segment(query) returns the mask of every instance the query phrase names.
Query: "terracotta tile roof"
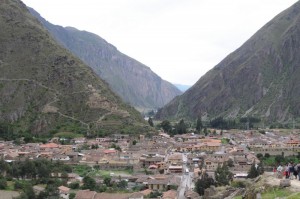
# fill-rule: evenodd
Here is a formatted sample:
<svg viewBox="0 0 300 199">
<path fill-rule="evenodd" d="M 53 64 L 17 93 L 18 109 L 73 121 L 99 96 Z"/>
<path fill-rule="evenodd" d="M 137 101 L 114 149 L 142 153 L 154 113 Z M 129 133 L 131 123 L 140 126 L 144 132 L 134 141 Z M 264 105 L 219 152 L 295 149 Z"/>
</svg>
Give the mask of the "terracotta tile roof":
<svg viewBox="0 0 300 199">
<path fill-rule="evenodd" d="M 79 190 L 76 194 L 75 199 L 94 199 L 94 198 L 96 194 L 96 193 L 95 191 L 85 190 Z"/>
<path fill-rule="evenodd" d="M 64 193 L 68 193 L 70 190 L 70 188 L 64 186 L 60 186 L 59 188 L 58 186 L 59 191 Z"/>
<path fill-rule="evenodd" d="M 149 195 L 152 191 L 151 189 L 147 189 L 139 192 L 141 193 L 145 196 Z"/>
<path fill-rule="evenodd" d="M 163 195 L 162 199 L 176 199 L 177 197 L 177 191 L 173 190 L 169 190 L 169 191 L 163 193 Z"/>
<path fill-rule="evenodd" d="M 93 199 L 128 199 L 131 194 L 132 196 L 132 193 L 106 193 L 102 192 L 104 193 L 97 193 Z"/>
<path fill-rule="evenodd" d="M 44 144 L 40 145 L 40 148 L 59 148 L 59 145 L 54 143 L 46 143 L 48 144 Z"/>
<path fill-rule="evenodd" d="M 129 198 L 139 198 L 145 195 L 142 194 L 144 193 L 138 192 L 136 193 L 134 193 L 129 196 Z"/>
</svg>

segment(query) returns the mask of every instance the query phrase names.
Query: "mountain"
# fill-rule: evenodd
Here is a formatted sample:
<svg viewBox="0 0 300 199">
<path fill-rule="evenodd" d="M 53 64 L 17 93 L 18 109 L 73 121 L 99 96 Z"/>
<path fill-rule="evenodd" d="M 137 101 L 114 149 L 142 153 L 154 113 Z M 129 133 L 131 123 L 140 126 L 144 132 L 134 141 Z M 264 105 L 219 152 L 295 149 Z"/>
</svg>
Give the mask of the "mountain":
<svg viewBox="0 0 300 199">
<path fill-rule="evenodd" d="M 36 18 L 31 15 L 26 6 L 19 0 L 0 0 L 0 112 L 0 133 L 9 131 L 9 129 L 3 130 L 3 126 L 8 125 L 18 131 L 26 131 L 36 134 L 64 131 L 71 131 L 93 133 L 100 131 L 105 132 L 128 132 L 141 131 L 145 125 L 142 117 L 135 109 L 123 103 L 120 98 L 109 89 L 107 84 L 98 77 L 90 68 L 55 41 L 48 32 Z"/>
<path fill-rule="evenodd" d="M 176 86 L 180 91 L 184 92 L 190 88 L 192 86 L 188 85 L 176 84 L 173 85 Z"/>
<path fill-rule="evenodd" d="M 113 91 L 119 95 L 124 101 L 128 102 L 139 110 L 148 109 L 156 109 L 164 105 L 181 93 L 174 85 L 162 79 L 157 75 L 148 67 L 118 51 L 117 48 L 107 42 L 97 35 L 86 31 L 80 31 L 72 27 L 63 27 L 51 24 L 43 18 L 35 10 L 30 9 L 31 13 L 46 27 L 56 40 L 90 66 L 96 73 L 98 75 L 108 83 Z"/>
<path fill-rule="evenodd" d="M 263 118 L 265 122 L 285 122 L 290 121 L 294 118 L 299 118 L 300 114 L 300 17 L 300 2 L 298 2 L 281 13 L 265 25 L 239 48 L 228 56 L 198 80 L 196 84 L 182 95 L 173 100 L 162 109 L 158 111 L 157 118 L 195 118 L 201 115 L 205 115 L 211 118 L 219 116 L 231 118 L 251 116 Z"/>
</svg>

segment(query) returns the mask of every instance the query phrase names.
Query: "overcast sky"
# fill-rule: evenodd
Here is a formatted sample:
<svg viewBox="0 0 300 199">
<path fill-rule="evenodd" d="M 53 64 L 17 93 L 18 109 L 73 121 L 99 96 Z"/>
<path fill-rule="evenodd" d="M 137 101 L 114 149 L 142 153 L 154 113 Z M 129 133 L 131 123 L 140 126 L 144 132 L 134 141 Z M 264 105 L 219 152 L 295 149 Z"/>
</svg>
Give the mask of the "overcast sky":
<svg viewBox="0 0 300 199">
<path fill-rule="evenodd" d="M 297 0 L 22 0 L 26 5 L 33 8 L 51 23 L 64 26 L 72 26 L 82 30 L 86 30 L 97 34 L 115 46 L 122 52 L 143 63 L 164 79 L 173 83 L 192 85 L 202 76 L 230 53 L 240 46 L 261 27 L 279 13 L 293 4 Z"/>
</svg>

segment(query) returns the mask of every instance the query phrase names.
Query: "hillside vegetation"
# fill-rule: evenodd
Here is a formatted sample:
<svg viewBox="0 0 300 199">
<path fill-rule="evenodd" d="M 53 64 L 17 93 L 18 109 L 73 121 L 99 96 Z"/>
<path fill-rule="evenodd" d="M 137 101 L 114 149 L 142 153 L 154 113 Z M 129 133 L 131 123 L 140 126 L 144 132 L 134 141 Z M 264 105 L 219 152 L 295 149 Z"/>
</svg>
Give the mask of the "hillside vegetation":
<svg viewBox="0 0 300 199">
<path fill-rule="evenodd" d="M 124 132 L 129 133 L 138 131 L 142 131 L 145 127 L 144 122 L 140 115 L 135 109 L 124 103 L 109 89 L 107 84 L 103 81 L 87 66 L 84 63 L 58 44 L 43 27 L 36 18 L 31 15 L 26 6 L 20 0 L 0 0 L 0 112 L 0 122 L 2 131 L 9 132 L 27 131 L 34 134 L 47 133 L 51 131 L 57 132 L 65 130 L 76 131 L 87 134 L 97 133 L 98 131 L 115 132 Z"/>
</svg>

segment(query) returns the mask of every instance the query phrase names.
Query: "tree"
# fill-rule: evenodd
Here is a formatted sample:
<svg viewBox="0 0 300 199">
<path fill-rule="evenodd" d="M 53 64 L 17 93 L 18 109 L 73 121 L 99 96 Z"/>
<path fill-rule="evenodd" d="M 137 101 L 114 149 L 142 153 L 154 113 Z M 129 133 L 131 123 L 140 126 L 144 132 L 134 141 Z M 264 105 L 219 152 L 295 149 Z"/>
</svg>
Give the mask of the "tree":
<svg viewBox="0 0 300 199">
<path fill-rule="evenodd" d="M 263 158 L 263 154 L 259 153 L 255 156 L 259 159 Z"/>
<path fill-rule="evenodd" d="M 175 126 L 175 129 L 176 133 L 181 134 L 182 134 L 186 133 L 187 129 L 187 125 L 185 123 L 183 119 L 181 119 L 179 123 Z"/>
<path fill-rule="evenodd" d="M 33 188 L 31 184 L 27 183 L 27 185 L 26 183 L 23 189 L 23 193 L 18 197 L 16 198 L 20 198 L 24 199 L 22 198 L 34 199 L 36 198 Z"/>
<path fill-rule="evenodd" d="M 278 164 L 284 162 L 285 159 L 284 156 L 280 155 L 276 155 L 275 158 L 276 163 Z"/>
<path fill-rule="evenodd" d="M 228 167 L 234 167 L 234 163 L 232 159 L 229 159 L 227 162 Z"/>
<path fill-rule="evenodd" d="M 208 135 L 208 131 L 206 127 L 205 126 L 204 131 L 205 136 L 207 136 Z"/>
<path fill-rule="evenodd" d="M 229 183 L 232 179 L 233 178 L 233 174 L 230 172 L 228 167 L 226 163 L 223 163 L 222 168 L 219 164 L 215 172 L 215 176 L 216 184 L 220 186 L 229 185 Z"/>
<path fill-rule="evenodd" d="M 69 184 L 69 188 L 74 189 L 79 189 L 80 185 L 79 182 L 73 182 Z"/>
<path fill-rule="evenodd" d="M 5 189 L 7 186 L 7 182 L 5 178 L 1 177 L 0 180 L 0 189 Z"/>
<path fill-rule="evenodd" d="M 149 195 L 150 198 L 157 198 L 161 196 L 163 194 L 157 191 L 152 191 Z"/>
<path fill-rule="evenodd" d="M 69 195 L 69 199 L 74 199 L 76 195 L 75 193 L 70 193 Z"/>
<path fill-rule="evenodd" d="M 264 157 L 266 158 L 270 158 L 270 154 L 269 153 L 265 153 Z"/>
<path fill-rule="evenodd" d="M 151 127 L 155 126 L 154 125 L 153 121 L 151 117 L 149 117 L 148 122 Z"/>
<path fill-rule="evenodd" d="M 59 196 L 58 185 L 56 181 L 53 182 L 49 184 L 48 183 L 44 191 L 40 192 L 40 193 L 37 198 L 37 199 L 41 199 L 48 198 L 48 199 L 53 198 L 59 198 Z"/>
<path fill-rule="evenodd" d="M 100 184 L 99 191 L 100 192 L 105 192 L 107 190 L 107 186 L 103 184 L 101 186 Z"/>
<path fill-rule="evenodd" d="M 262 175 L 264 172 L 264 168 L 263 163 L 261 160 L 259 164 L 258 163 L 258 168 L 257 168 L 259 175 Z"/>
<path fill-rule="evenodd" d="M 162 129 L 166 132 L 171 132 L 172 128 L 171 124 L 168 120 L 164 120 L 160 125 Z"/>
<path fill-rule="evenodd" d="M 260 175 L 259 174 L 259 173 L 256 166 L 256 165 L 255 161 L 251 166 L 249 171 L 248 174 L 247 178 L 255 178 Z"/>
<path fill-rule="evenodd" d="M 202 132 L 201 131 L 203 127 L 202 121 L 200 116 L 199 118 L 198 116 L 196 123 L 196 129 L 198 132 Z"/>
<path fill-rule="evenodd" d="M 200 195 L 204 195 L 204 193 L 205 189 L 209 188 L 211 185 L 215 185 L 215 181 L 209 176 L 208 175 L 206 172 L 200 179 L 199 178 L 195 184 L 195 191 Z"/>
<path fill-rule="evenodd" d="M 128 184 L 127 181 L 123 180 L 122 180 L 118 183 L 118 187 L 121 189 L 125 189 L 126 188 Z"/>
<path fill-rule="evenodd" d="M 83 179 L 83 189 L 87 189 L 94 190 L 96 189 L 96 183 L 95 179 L 92 178 L 88 176 L 85 176 Z"/>
<path fill-rule="evenodd" d="M 112 186 L 111 185 L 111 177 L 110 176 L 106 176 L 103 181 L 104 184 L 108 187 Z"/>
<path fill-rule="evenodd" d="M 135 141 L 134 139 L 132 145 L 136 145 L 137 143 L 136 139 Z"/>
</svg>

